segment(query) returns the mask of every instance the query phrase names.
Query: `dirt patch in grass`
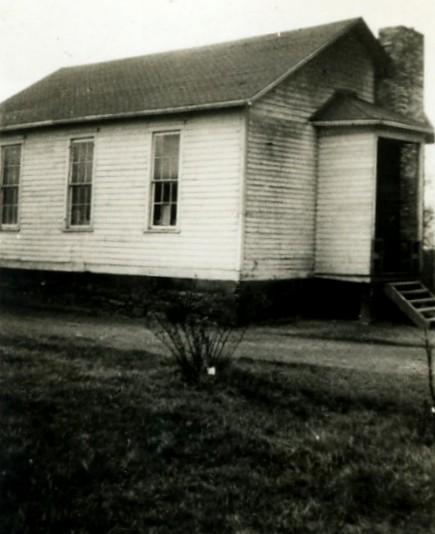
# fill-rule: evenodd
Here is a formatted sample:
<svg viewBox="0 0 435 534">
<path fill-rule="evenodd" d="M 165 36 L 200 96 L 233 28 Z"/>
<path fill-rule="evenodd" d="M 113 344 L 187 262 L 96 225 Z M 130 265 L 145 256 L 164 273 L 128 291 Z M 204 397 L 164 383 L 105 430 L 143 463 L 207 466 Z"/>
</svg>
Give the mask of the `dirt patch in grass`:
<svg viewBox="0 0 435 534">
<path fill-rule="evenodd" d="M 0 338 L 0 404 L 2 425 L 0 431 L 0 532 L 11 534 L 90 533 L 265 533 L 435 533 L 435 446 L 418 435 L 417 423 L 426 391 L 425 377 L 392 375 L 358 370 L 298 364 L 283 365 L 241 360 L 230 372 L 196 388 L 188 387 L 180 380 L 176 369 L 166 359 L 144 351 L 125 351 L 100 346 L 89 339 L 72 340 L 59 337 L 37 337 L 4 336 Z"/>
</svg>

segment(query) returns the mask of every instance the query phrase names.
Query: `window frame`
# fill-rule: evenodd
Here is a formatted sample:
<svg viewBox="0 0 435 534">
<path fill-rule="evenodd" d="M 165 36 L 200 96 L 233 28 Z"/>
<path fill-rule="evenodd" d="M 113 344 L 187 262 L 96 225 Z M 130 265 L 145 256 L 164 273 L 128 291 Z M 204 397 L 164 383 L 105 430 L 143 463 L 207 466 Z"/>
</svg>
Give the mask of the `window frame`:
<svg viewBox="0 0 435 534">
<path fill-rule="evenodd" d="M 150 163 L 150 175 L 148 191 L 149 191 L 148 214 L 148 223 L 145 231 L 160 233 L 180 233 L 180 194 L 181 172 L 182 150 L 182 128 L 175 126 L 172 128 L 158 128 L 154 129 L 150 132 L 151 136 Z M 177 172 L 177 179 L 171 181 L 177 183 L 176 216 L 175 225 L 158 225 L 154 224 L 155 197 L 155 183 L 167 180 L 155 180 L 155 169 L 156 139 L 160 136 L 165 135 L 178 135 L 178 149 Z"/>
<path fill-rule="evenodd" d="M 2 144 L 0 144 L 0 231 L 20 231 L 21 200 L 22 174 L 23 162 L 23 144 L 22 140 L 12 140 Z M 19 167 L 18 182 L 16 186 L 17 192 L 17 213 L 16 222 L 12 223 L 2 223 L 4 206 L 3 197 L 3 191 L 4 187 L 3 183 L 4 177 L 3 167 L 4 149 L 11 147 L 15 147 L 19 146 Z"/>
<path fill-rule="evenodd" d="M 66 205 L 64 223 L 64 231 L 69 232 L 86 232 L 93 231 L 94 211 L 94 196 L 96 157 L 96 145 L 95 136 L 89 135 L 85 135 L 70 138 L 68 142 L 67 180 L 66 189 Z M 90 200 L 89 204 L 90 208 L 90 213 L 89 222 L 84 224 L 72 224 L 71 215 L 72 217 L 72 193 L 74 186 L 72 182 L 72 173 L 73 163 L 72 154 L 74 145 L 81 143 L 92 143 L 93 147 L 92 151 L 91 182 L 83 182 L 83 185 L 90 185 Z"/>
</svg>

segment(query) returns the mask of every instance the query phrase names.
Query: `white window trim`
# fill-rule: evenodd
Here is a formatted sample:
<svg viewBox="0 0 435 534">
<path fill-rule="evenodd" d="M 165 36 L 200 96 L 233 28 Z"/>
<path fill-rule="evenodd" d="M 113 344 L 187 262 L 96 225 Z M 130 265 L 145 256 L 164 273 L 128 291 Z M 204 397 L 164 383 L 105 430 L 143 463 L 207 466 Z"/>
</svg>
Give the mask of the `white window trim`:
<svg viewBox="0 0 435 534">
<path fill-rule="evenodd" d="M 64 224 L 62 231 L 68 233 L 93 232 L 95 201 L 95 182 L 96 160 L 96 149 L 97 143 L 94 135 L 85 135 L 81 136 L 73 136 L 68 139 L 67 152 L 68 155 L 66 164 L 67 168 L 66 175 L 67 175 L 65 195 Z M 71 181 L 72 163 L 72 147 L 74 143 L 87 142 L 91 141 L 93 142 L 93 150 L 92 173 L 91 185 L 90 220 L 89 224 L 83 225 L 71 225 L 70 220 L 71 215 L 70 210 Z"/>
<path fill-rule="evenodd" d="M 183 134 L 183 128 L 179 124 L 172 127 L 153 128 L 150 132 L 150 158 L 148 186 L 148 204 L 147 223 L 145 233 L 162 233 L 179 234 L 181 231 L 180 227 L 181 213 L 181 201 L 182 166 Z M 154 180 L 154 166 L 155 140 L 157 135 L 172 134 L 179 134 L 178 174 L 177 179 L 177 211 L 176 224 L 172 226 L 153 225 L 154 205 L 154 190 L 153 186 Z"/>
<path fill-rule="evenodd" d="M 21 201 L 22 179 L 22 174 L 24 157 L 23 140 L 12 140 L 4 143 L 0 143 L 0 187 L 3 188 L 3 162 L 2 158 L 3 148 L 11 146 L 20 146 L 20 170 L 18 183 L 17 190 L 18 188 L 17 211 L 17 222 L 10 224 L 1 224 L 2 217 L 3 205 L 3 201 L 1 198 L 0 211 L 0 231 L 8 231 L 15 232 L 20 231 L 21 227 L 20 221 L 21 215 Z M 1 195 L 1 189 L 0 192 Z"/>
</svg>

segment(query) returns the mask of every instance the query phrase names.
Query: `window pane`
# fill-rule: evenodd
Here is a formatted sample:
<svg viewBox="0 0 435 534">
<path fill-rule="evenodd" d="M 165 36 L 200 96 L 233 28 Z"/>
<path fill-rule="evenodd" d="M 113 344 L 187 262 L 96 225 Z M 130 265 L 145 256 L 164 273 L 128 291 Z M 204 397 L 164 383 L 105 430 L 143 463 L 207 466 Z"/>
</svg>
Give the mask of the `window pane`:
<svg viewBox="0 0 435 534">
<path fill-rule="evenodd" d="M 172 158 L 170 161 L 169 167 L 168 178 L 171 180 L 176 180 L 178 177 L 178 159 Z"/>
<path fill-rule="evenodd" d="M 161 223 L 161 206 L 160 204 L 156 204 L 154 207 L 154 211 L 153 224 L 156 225 L 160 225 Z"/>
<path fill-rule="evenodd" d="M 71 225 L 88 225 L 90 222 L 90 205 L 77 205 L 72 207 L 71 212 Z"/>
<path fill-rule="evenodd" d="M 162 200 L 162 194 L 163 184 L 160 183 L 156 183 L 154 187 L 155 187 L 154 192 L 154 202 L 161 202 Z"/>
<path fill-rule="evenodd" d="M 75 206 L 75 205 L 90 204 L 91 189 L 89 185 L 77 185 L 72 187 L 72 205 Z"/>
<path fill-rule="evenodd" d="M 167 203 L 170 199 L 170 190 L 171 184 L 169 183 L 164 183 L 163 186 L 163 202 Z"/>
<path fill-rule="evenodd" d="M 161 158 L 161 179 L 163 180 L 167 180 L 168 178 L 168 162 L 167 158 Z"/>
<path fill-rule="evenodd" d="M 17 204 L 18 202 L 18 188 L 16 187 L 8 187 L 3 189 L 3 203 L 6 207 L 6 205 Z"/>
<path fill-rule="evenodd" d="M 92 182 L 93 160 L 93 155 L 94 145 L 93 141 L 73 141 L 71 145 L 70 178 L 70 225 L 86 225 L 90 224 L 91 214 L 91 197 L 92 191 L 91 186 Z"/>
<path fill-rule="evenodd" d="M 79 168 L 77 163 L 72 162 L 71 167 L 71 182 L 73 183 L 77 182 L 78 168 Z"/>
<path fill-rule="evenodd" d="M 178 184 L 175 182 L 173 182 L 172 185 L 172 196 L 171 200 L 176 203 L 177 202 Z"/>
<path fill-rule="evenodd" d="M 85 172 L 85 166 L 83 161 L 79 161 L 79 163 L 77 169 L 77 181 L 78 183 L 82 183 L 84 182 Z"/>
<path fill-rule="evenodd" d="M 170 205 L 162 205 L 161 208 L 161 223 L 163 226 L 167 226 L 170 225 Z"/>
<path fill-rule="evenodd" d="M 87 161 L 85 165 L 85 177 L 84 181 L 87 182 L 91 182 L 92 178 L 92 163 L 91 161 Z"/>
<path fill-rule="evenodd" d="M 70 201 L 70 225 L 85 225 L 90 224 L 91 208 L 91 185 L 75 185 L 71 186 Z"/>
<path fill-rule="evenodd" d="M 176 204 L 172 204 L 171 207 L 171 218 L 170 223 L 171 225 L 175 225 L 176 224 L 177 210 L 177 206 Z"/>
<path fill-rule="evenodd" d="M 178 176 L 178 169 L 179 147 L 180 136 L 178 132 L 169 134 L 156 134 L 154 140 L 154 180 L 165 180 L 176 179 Z"/>
<path fill-rule="evenodd" d="M 19 167 L 14 167 L 8 166 L 10 167 L 4 167 L 3 180 L 3 185 L 18 185 L 19 179 Z"/>
<path fill-rule="evenodd" d="M 78 187 L 74 187 L 72 190 L 72 205 L 73 207 L 80 203 L 80 197 L 79 199 L 80 193 L 80 188 Z"/>
<path fill-rule="evenodd" d="M 9 184 L 18 184 L 19 180 L 20 168 L 21 147 L 17 145 L 18 146 L 6 146 L 2 148 L 2 183 L 6 185 Z"/>
<path fill-rule="evenodd" d="M 85 202 L 89 207 L 91 204 L 91 187 L 88 185 L 87 185 L 84 190 L 85 194 Z"/>
<path fill-rule="evenodd" d="M 156 135 L 155 138 L 155 156 L 158 157 L 162 157 L 164 148 L 163 150 L 164 135 Z"/>
<path fill-rule="evenodd" d="M 73 143 L 72 146 L 71 155 L 71 159 L 73 163 L 78 163 L 79 159 L 79 155 L 80 147 L 78 143 Z"/>
<path fill-rule="evenodd" d="M 156 180 L 160 180 L 161 178 L 161 160 L 160 158 L 156 158 L 154 162 L 154 179 Z"/>
<path fill-rule="evenodd" d="M 16 204 L 5 204 L 3 205 L 2 214 L 2 224 L 17 224 L 18 222 L 18 205 Z"/>
<path fill-rule="evenodd" d="M 81 165 L 82 164 L 85 162 L 86 158 L 86 143 L 85 143 L 79 142 L 81 143 L 77 143 L 78 157 L 78 161 Z"/>
<path fill-rule="evenodd" d="M 156 226 L 172 226 L 176 225 L 177 208 L 177 184 L 179 160 L 178 161 L 179 151 L 180 135 L 177 131 L 171 133 L 155 134 L 154 139 L 154 146 L 153 163 L 154 167 L 153 176 L 153 211 L 152 224 Z"/>
<path fill-rule="evenodd" d="M 9 224 L 11 223 L 9 219 L 10 219 L 10 206 L 3 205 L 2 214 L 2 224 Z"/>
<path fill-rule="evenodd" d="M 164 144 L 165 156 L 173 158 L 178 159 L 179 147 L 179 135 L 178 133 L 176 134 L 166 134 L 165 137 L 165 146 Z"/>
<path fill-rule="evenodd" d="M 71 179 L 78 177 L 80 181 L 83 181 L 85 175 L 89 180 L 92 173 L 93 151 L 93 141 L 82 142 L 77 141 L 73 141 L 71 145 L 71 159 L 70 163 L 71 169 Z"/>
<path fill-rule="evenodd" d="M 18 188 L 20 176 L 21 145 L 12 145 L 2 147 L 1 152 L 1 177 L 0 181 L 1 191 L 1 224 L 18 224 Z"/>
<path fill-rule="evenodd" d="M 84 208 L 84 217 L 83 224 L 90 224 L 91 205 L 89 204 L 87 204 Z"/>
<path fill-rule="evenodd" d="M 85 161 L 92 164 L 93 158 L 93 156 L 94 146 L 92 142 L 87 142 L 86 145 Z"/>
<path fill-rule="evenodd" d="M 72 225 L 76 225 L 79 224 L 79 209 L 76 207 L 75 207 L 71 209 L 71 223 Z"/>
<path fill-rule="evenodd" d="M 21 165 L 20 164 L 21 145 L 14 145 L 12 146 L 7 146 L 3 147 L 3 155 L 2 159 L 3 161 L 3 167 L 17 166 Z"/>
<path fill-rule="evenodd" d="M 90 157 L 90 148 L 89 143 L 83 143 L 83 157 L 85 162 L 89 162 L 88 161 Z"/>
</svg>

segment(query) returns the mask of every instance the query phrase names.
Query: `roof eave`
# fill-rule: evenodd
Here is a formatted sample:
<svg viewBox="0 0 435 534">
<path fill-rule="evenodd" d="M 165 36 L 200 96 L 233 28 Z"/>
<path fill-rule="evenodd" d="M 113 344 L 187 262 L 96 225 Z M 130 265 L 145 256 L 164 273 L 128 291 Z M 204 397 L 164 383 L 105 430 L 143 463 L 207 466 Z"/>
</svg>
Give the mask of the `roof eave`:
<svg viewBox="0 0 435 534">
<path fill-rule="evenodd" d="M 434 143 L 434 133 L 433 129 L 421 126 L 389 120 L 371 119 L 348 119 L 346 120 L 315 120 L 310 122 L 315 126 L 320 127 L 353 127 L 370 126 L 377 127 L 375 126 L 388 127 L 398 129 L 405 130 L 424 135 L 427 143 Z"/>
<path fill-rule="evenodd" d="M 100 114 L 83 116 L 79 117 L 50 120 L 0 126 L 0 133 L 4 133 L 32 129 L 56 126 L 104 121 L 146 117 L 202 111 L 229 109 L 246 106 L 250 104 L 249 100 L 241 99 L 235 100 L 178 107 L 155 109 L 144 110 L 129 112 L 125 112 L 110 114 Z"/>
</svg>

